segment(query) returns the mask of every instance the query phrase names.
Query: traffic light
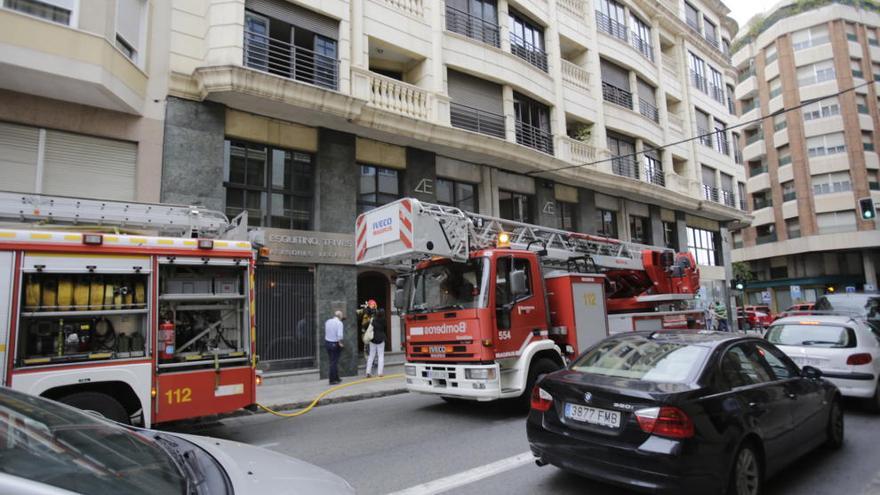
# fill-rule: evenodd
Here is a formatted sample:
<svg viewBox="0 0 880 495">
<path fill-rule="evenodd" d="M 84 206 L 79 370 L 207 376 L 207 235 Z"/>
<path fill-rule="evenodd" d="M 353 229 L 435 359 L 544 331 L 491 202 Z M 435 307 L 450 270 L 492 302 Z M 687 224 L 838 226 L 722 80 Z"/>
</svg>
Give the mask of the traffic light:
<svg viewBox="0 0 880 495">
<path fill-rule="evenodd" d="M 876 213 L 874 203 L 872 198 L 868 197 L 859 199 L 859 207 L 862 220 L 874 220 L 876 217 Z"/>
<path fill-rule="evenodd" d="M 745 281 L 741 279 L 738 278 L 733 280 L 731 286 L 733 289 L 741 291 L 744 290 L 745 285 Z"/>
</svg>

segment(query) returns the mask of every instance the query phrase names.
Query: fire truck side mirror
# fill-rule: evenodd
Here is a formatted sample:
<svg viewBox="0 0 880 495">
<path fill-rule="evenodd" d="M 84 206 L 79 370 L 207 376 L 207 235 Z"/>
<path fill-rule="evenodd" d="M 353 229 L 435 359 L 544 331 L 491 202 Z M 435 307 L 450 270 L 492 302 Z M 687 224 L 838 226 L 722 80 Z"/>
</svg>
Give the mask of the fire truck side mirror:
<svg viewBox="0 0 880 495">
<path fill-rule="evenodd" d="M 406 280 L 404 277 L 397 277 L 395 280 L 395 285 L 397 289 L 403 289 L 405 288 Z"/>
<path fill-rule="evenodd" d="M 514 300 L 514 301 L 527 294 L 528 290 L 526 272 L 523 270 L 514 270 L 510 272 L 510 284 L 511 294 Z"/>
<path fill-rule="evenodd" d="M 403 311 L 405 304 L 404 288 L 396 288 L 394 296 L 394 304 L 395 308 L 399 311 Z"/>
</svg>

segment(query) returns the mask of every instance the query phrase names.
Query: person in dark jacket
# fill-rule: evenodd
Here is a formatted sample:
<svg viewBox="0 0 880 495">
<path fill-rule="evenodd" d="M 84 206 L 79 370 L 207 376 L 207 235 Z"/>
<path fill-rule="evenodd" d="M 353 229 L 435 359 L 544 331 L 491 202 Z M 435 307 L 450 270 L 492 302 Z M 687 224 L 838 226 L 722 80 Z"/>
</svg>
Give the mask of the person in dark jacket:
<svg viewBox="0 0 880 495">
<path fill-rule="evenodd" d="M 377 376 L 383 377 L 384 359 L 384 353 L 387 328 L 384 309 L 378 308 L 372 320 L 373 333 L 373 337 L 369 344 L 369 354 L 366 369 L 366 377 L 372 377 L 371 373 L 373 362 L 378 353 Z"/>
</svg>

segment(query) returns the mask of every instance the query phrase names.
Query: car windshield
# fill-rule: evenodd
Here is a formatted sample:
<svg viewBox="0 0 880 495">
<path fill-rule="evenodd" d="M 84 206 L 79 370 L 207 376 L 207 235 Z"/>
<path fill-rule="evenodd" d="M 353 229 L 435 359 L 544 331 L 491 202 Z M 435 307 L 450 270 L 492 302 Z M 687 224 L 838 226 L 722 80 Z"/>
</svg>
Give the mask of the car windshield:
<svg viewBox="0 0 880 495">
<path fill-rule="evenodd" d="M 848 348 L 855 347 L 856 343 L 855 335 L 852 329 L 843 326 L 835 325 L 805 324 L 783 324 L 772 326 L 766 334 L 766 339 L 770 342 L 777 345 L 835 348 Z"/>
<path fill-rule="evenodd" d="M 56 403 L 6 389 L 0 392 L 0 472 L 85 494 L 106 494 L 149 495 L 169 493 L 186 493 L 187 484 L 176 464 L 161 446 L 138 432 Z"/>
<path fill-rule="evenodd" d="M 585 373 L 662 383 L 687 383 L 698 372 L 708 352 L 706 347 L 691 344 L 684 342 L 657 341 L 638 336 L 605 341 L 583 355 L 572 365 L 571 369 Z"/>
<path fill-rule="evenodd" d="M 429 312 L 447 309 L 464 309 L 481 308 L 486 306 L 486 300 L 484 288 L 486 284 L 488 263 L 484 263 L 482 259 L 473 259 L 465 263 L 444 262 L 430 265 L 417 271 L 414 276 L 412 303 L 410 308 L 411 312 Z"/>
</svg>

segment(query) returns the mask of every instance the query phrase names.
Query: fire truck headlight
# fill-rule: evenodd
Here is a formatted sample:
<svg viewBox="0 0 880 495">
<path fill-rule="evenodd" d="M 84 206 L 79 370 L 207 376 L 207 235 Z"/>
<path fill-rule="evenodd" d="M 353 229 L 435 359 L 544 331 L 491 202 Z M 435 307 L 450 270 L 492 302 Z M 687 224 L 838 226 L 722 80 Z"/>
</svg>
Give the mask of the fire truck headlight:
<svg viewBox="0 0 880 495">
<path fill-rule="evenodd" d="M 484 368 L 480 369 L 465 369 L 465 378 L 471 380 L 494 380 L 496 377 L 496 373 L 494 368 Z"/>
<path fill-rule="evenodd" d="M 405 374 L 408 376 L 416 376 L 416 367 L 412 365 L 406 365 L 405 368 Z"/>
</svg>

